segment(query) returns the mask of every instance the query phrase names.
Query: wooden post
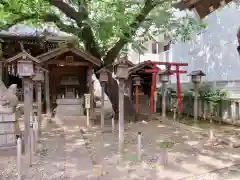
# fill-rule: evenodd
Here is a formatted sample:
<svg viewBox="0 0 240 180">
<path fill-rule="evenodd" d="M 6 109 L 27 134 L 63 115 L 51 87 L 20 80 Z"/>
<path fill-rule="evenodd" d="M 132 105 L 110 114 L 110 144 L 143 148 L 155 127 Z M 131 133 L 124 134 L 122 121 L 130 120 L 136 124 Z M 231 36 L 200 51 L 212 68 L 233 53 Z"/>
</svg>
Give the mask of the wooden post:
<svg viewBox="0 0 240 180">
<path fill-rule="evenodd" d="M 105 86 L 105 82 L 102 82 L 101 85 L 101 128 L 103 132 L 104 126 L 104 94 Z"/>
<path fill-rule="evenodd" d="M 153 108 L 154 104 L 154 94 L 155 90 L 156 78 L 156 73 L 154 73 L 156 72 L 152 73 L 152 77 L 151 90 L 150 101 L 149 112 L 152 113 L 153 113 L 154 107 Z"/>
<path fill-rule="evenodd" d="M 25 77 L 23 78 L 24 86 L 24 123 L 25 127 L 24 132 L 24 153 L 26 153 L 28 148 L 29 148 L 30 142 L 28 142 L 30 134 L 30 118 L 32 114 L 32 97 L 33 93 L 32 84 L 32 79 L 29 77 Z"/>
<path fill-rule="evenodd" d="M 165 119 L 166 117 L 166 84 L 164 81 L 162 84 L 162 119 Z"/>
<path fill-rule="evenodd" d="M 45 73 L 45 93 L 46 105 L 46 109 L 48 118 L 52 117 L 51 116 L 51 109 L 50 100 L 49 85 L 49 75 L 46 71 Z"/>
<path fill-rule="evenodd" d="M 37 82 L 36 84 L 37 90 L 37 116 L 38 132 L 39 137 L 41 134 L 41 126 L 42 118 L 41 120 L 42 116 L 42 93 L 41 86 L 41 82 Z"/>
<path fill-rule="evenodd" d="M 122 156 L 124 152 L 124 84 L 125 86 L 124 81 L 123 79 L 119 79 L 119 152 L 120 156 Z"/>
</svg>

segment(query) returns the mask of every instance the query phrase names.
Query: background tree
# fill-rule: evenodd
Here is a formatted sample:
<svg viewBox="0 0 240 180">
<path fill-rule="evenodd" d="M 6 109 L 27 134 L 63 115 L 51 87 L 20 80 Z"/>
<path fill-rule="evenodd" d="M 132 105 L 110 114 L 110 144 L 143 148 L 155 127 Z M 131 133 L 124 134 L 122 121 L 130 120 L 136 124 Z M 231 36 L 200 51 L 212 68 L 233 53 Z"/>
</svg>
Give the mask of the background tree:
<svg viewBox="0 0 240 180">
<path fill-rule="evenodd" d="M 199 27 L 194 19 L 187 13 L 181 13 L 181 17 L 172 6 L 175 0 L 0 0 L 0 29 L 7 29 L 12 26 L 19 23 L 26 23 L 30 25 L 41 26 L 45 24 L 52 26 L 56 26 L 59 30 L 76 36 L 87 52 L 103 61 L 103 66 L 112 64 L 121 52 L 122 48 L 130 43 L 135 48 L 141 52 L 142 48 L 141 44 L 145 41 L 152 39 L 158 35 L 163 33 L 171 38 L 180 38 L 180 40 L 187 40 L 190 34 Z M 114 111 L 117 113 L 118 105 L 118 88 L 116 80 L 109 74 L 109 82 L 106 89 L 106 93 L 112 103 Z M 126 115 L 133 115 L 134 110 L 128 98 L 125 98 L 125 102 Z"/>
</svg>

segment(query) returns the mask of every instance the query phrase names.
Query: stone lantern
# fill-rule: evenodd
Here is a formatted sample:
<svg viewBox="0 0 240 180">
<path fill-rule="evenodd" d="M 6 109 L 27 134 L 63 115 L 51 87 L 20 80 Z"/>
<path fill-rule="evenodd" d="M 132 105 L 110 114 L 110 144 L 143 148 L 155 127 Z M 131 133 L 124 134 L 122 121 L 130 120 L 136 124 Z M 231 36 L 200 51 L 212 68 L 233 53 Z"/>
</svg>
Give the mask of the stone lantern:
<svg viewBox="0 0 240 180">
<path fill-rule="evenodd" d="M 195 123 L 197 121 L 198 113 L 198 93 L 199 85 L 200 85 L 202 81 L 202 77 L 206 75 L 200 70 L 195 70 L 197 71 L 193 71 L 189 74 L 187 75 L 190 76 L 191 76 L 191 80 L 194 85 L 194 93 L 195 91 L 194 96 L 194 119 Z"/>
<path fill-rule="evenodd" d="M 24 58 L 23 60 L 19 60 L 17 63 L 17 73 L 18 73 L 20 77 L 32 77 L 34 75 L 34 71 L 33 62 L 28 60 L 25 60 L 26 57 L 24 55 L 23 59 Z"/>
<path fill-rule="evenodd" d="M 35 83 L 36 92 L 37 96 L 37 121 L 38 127 L 40 127 L 41 123 L 42 111 L 42 86 L 41 88 L 42 83 L 44 80 L 44 71 L 48 72 L 47 70 L 38 65 L 37 65 L 35 69 L 35 74 L 32 79 Z M 41 129 L 42 128 L 38 128 L 38 135 L 41 135 Z"/>
<path fill-rule="evenodd" d="M 158 73 L 159 79 L 159 80 L 162 84 L 162 119 L 165 119 L 166 117 L 166 83 L 168 83 L 171 75 L 173 74 L 170 69 L 171 68 L 165 68 L 167 69 L 163 71 Z"/>
<path fill-rule="evenodd" d="M 100 82 L 104 82 L 104 83 L 108 82 L 108 72 L 106 68 L 104 68 L 100 69 L 97 73 L 101 74 L 100 75 Z"/>
<path fill-rule="evenodd" d="M 96 74 L 99 74 L 99 78 L 101 85 L 101 126 L 103 132 L 104 126 L 104 102 L 105 98 L 104 96 L 106 83 L 108 82 L 108 73 L 110 73 L 104 66 L 103 68 L 96 72 Z"/>
<path fill-rule="evenodd" d="M 141 79 L 139 75 L 135 75 L 131 76 L 133 77 L 133 85 L 136 86 L 140 86 L 141 84 Z"/>
<path fill-rule="evenodd" d="M 135 75 L 131 76 L 133 77 L 132 81 L 133 79 L 133 84 L 135 87 L 135 99 L 136 103 L 135 101 L 136 106 L 135 104 L 136 112 L 137 114 L 139 111 L 139 87 L 141 84 L 141 79 L 139 75 Z"/>
<path fill-rule="evenodd" d="M 124 149 L 124 95 L 125 85 L 125 81 L 128 77 L 129 73 L 129 67 L 127 61 L 128 61 L 126 57 L 125 57 L 121 59 L 113 66 L 115 66 L 116 78 L 118 79 L 119 83 L 119 104 L 119 151 L 120 155 L 123 155 Z"/>
<path fill-rule="evenodd" d="M 126 63 L 123 61 L 125 60 L 121 61 L 115 65 L 116 67 L 116 76 L 118 79 L 122 79 L 124 80 L 128 78 L 128 74 L 129 68 L 127 64 L 128 63 Z"/>
<path fill-rule="evenodd" d="M 6 64 L 13 64 L 15 61 L 17 65 L 17 74 L 23 79 L 24 95 L 24 123 L 25 127 L 24 132 L 24 143 L 25 149 L 31 148 L 30 147 L 29 137 L 30 135 L 30 129 L 32 126 L 32 112 L 33 106 L 32 108 L 33 102 L 33 83 L 32 79 L 35 74 L 35 67 L 39 65 L 40 61 L 34 57 L 24 50 L 20 53 L 13 57 L 6 60 Z"/>
<path fill-rule="evenodd" d="M 206 75 L 200 70 L 195 70 L 197 71 L 193 71 L 189 74 L 187 75 L 190 76 L 191 76 L 191 80 L 193 84 L 200 84 L 202 81 L 202 77 Z"/>
</svg>

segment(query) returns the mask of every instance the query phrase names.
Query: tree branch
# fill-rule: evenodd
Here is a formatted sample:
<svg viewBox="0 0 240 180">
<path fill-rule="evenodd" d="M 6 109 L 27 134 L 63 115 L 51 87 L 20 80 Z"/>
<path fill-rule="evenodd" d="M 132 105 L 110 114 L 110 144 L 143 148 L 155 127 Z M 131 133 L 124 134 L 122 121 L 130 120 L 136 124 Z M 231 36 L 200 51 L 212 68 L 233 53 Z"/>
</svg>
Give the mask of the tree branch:
<svg viewBox="0 0 240 180">
<path fill-rule="evenodd" d="M 154 1 L 150 0 L 145 0 L 144 6 L 140 12 L 135 18 L 134 20 L 130 25 L 130 31 L 125 33 L 123 37 L 119 39 L 117 43 L 107 52 L 103 60 L 106 65 L 111 64 L 117 57 L 119 53 L 124 46 L 129 40 L 128 39 L 134 35 L 141 24 L 145 19 L 150 12 L 156 5 L 157 4 L 152 2 Z M 161 3 L 163 2 L 162 0 Z"/>
<path fill-rule="evenodd" d="M 1 26 L 0 24 L 0 29 L 2 30 L 6 30 L 17 24 L 27 20 L 34 19 L 32 18 L 36 17 L 36 14 L 26 14 L 22 15 L 18 18 L 14 19 L 10 22 L 5 23 L 7 24 L 3 23 L 2 24 Z"/>
<path fill-rule="evenodd" d="M 56 14 L 50 13 L 45 15 L 41 18 L 46 22 L 54 22 L 55 25 L 62 31 L 67 32 L 73 34 L 77 36 L 79 36 L 80 31 L 79 29 L 72 25 L 68 25 L 64 24 L 61 20 Z"/>
<path fill-rule="evenodd" d="M 76 21 L 77 24 L 79 28 L 78 36 L 83 42 L 85 46 L 85 49 L 91 53 L 94 56 L 100 59 L 101 57 L 98 45 L 95 39 L 93 32 L 91 28 L 88 24 L 83 21 L 86 21 L 88 18 L 88 14 L 86 6 L 87 4 L 85 0 L 82 1 L 82 5 L 80 2 L 79 6 L 79 10 L 78 12 L 68 4 L 64 2 L 62 1 L 64 0 L 48 0 L 51 5 L 56 7 L 60 10 L 68 17 Z"/>
<path fill-rule="evenodd" d="M 75 20 L 78 25 L 81 24 L 81 23 L 83 19 L 79 13 L 67 3 L 62 0 L 49 0 L 47 1 L 51 4 L 50 5 L 57 7 L 60 10 L 68 17 L 74 20 Z"/>
</svg>

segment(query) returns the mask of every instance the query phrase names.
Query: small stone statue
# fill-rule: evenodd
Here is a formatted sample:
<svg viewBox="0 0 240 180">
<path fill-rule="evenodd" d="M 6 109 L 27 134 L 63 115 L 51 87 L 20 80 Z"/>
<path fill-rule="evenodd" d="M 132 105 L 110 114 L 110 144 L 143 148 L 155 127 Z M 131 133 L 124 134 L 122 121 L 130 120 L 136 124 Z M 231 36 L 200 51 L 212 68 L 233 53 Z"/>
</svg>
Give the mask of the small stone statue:
<svg viewBox="0 0 240 180">
<path fill-rule="evenodd" d="M 0 106 L 3 107 L 16 107 L 18 103 L 18 99 L 16 95 L 17 89 L 17 84 L 13 84 L 7 89 L 3 82 L 0 79 Z"/>
</svg>

